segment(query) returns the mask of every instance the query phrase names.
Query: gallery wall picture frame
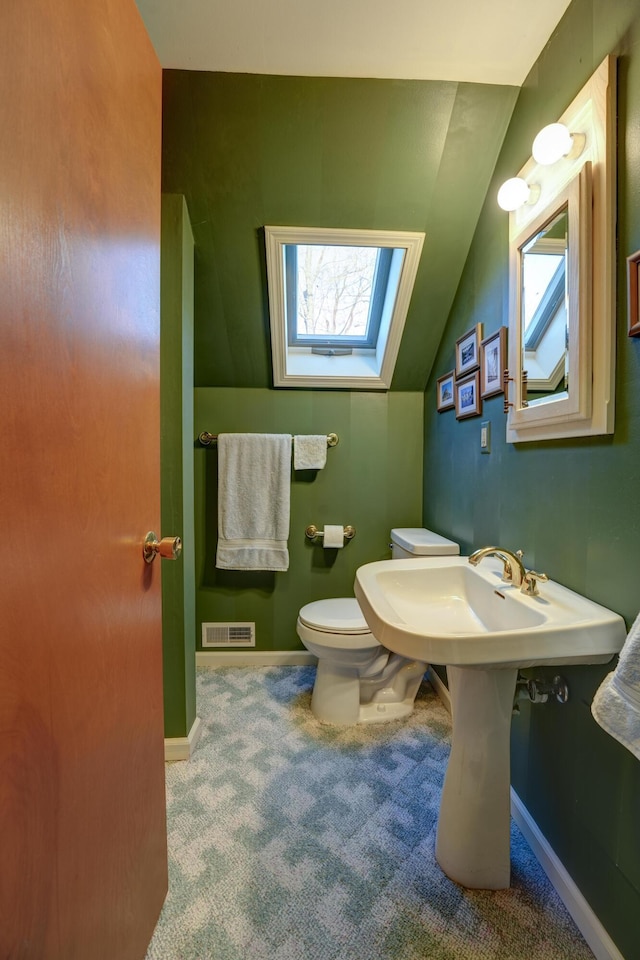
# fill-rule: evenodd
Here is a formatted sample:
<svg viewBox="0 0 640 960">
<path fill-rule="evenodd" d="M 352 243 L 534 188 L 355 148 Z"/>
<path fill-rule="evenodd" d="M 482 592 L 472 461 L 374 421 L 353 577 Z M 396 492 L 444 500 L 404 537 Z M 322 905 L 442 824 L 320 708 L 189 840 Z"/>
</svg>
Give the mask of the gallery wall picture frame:
<svg viewBox="0 0 640 960">
<path fill-rule="evenodd" d="M 627 258 L 628 313 L 628 337 L 640 337 L 640 311 L 639 288 L 640 254 L 640 249 Z"/>
<path fill-rule="evenodd" d="M 474 373 L 455 381 L 455 398 L 456 418 L 459 420 L 480 415 L 482 411 L 482 401 L 480 393 L 480 371 L 478 368 Z"/>
<path fill-rule="evenodd" d="M 478 368 L 480 364 L 480 348 L 482 336 L 482 323 L 478 323 L 456 341 L 455 360 L 455 370 L 456 378 L 462 377 L 473 370 Z"/>
<path fill-rule="evenodd" d="M 501 326 L 494 334 L 482 340 L 480 353 L 481 395 L 483 399 L 504 392 L 504 376 L 507 365 L 507 330 L 506 326 Z"/>
<path fill-rule="evenodd" d="M 455 370 L 451 371 L 437 379 L 437 408 L 438 412 L 443 412 L 450 409 L 454 409 L 455 405 Z"/>
</svg>

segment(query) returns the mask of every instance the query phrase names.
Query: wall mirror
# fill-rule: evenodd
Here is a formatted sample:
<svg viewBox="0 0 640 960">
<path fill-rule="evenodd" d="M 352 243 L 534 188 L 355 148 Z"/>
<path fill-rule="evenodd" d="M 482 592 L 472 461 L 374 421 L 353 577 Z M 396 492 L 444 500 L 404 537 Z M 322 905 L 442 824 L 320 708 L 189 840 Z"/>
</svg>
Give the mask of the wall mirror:
<svg viewBox="0 0 640 960">
<path fill-rule="evenodd" d="M 578 174 L 513 242 L 510 250 L 512 285 L 514 293 L 515 347 L 513 354 L 517 373 L 510 419 L 512 428 L 536 429 L 540 424 L 581 422 L 590 415 L 592 398 L 590 373 L 592 322 L 590 290 L 592 237 L 591 204 L 592 198 L 591 165 L 588 160 Z"/>
<path fill-rule="evenodd" d="M 520 297 L 521 363 L 528 376 L 523 399 L 528 403 L 542 403 L 552 397 L 568 392 L 569 384 L 568 323 L 568 298 L 566 261 L 569 253 L 569 227 L 568 204 L 564 206 L 532 236 L 520 250 L 521 268 Z"/>
<path fill-rule="evenodd" d="M 526 203 L 510 214 L 509 345 L 509 381 L 506 399 L 508 442 L 516 442 L 611 433 L 614 426 L 615 311 L 615 231 L 614 206 L 615 148 L 615 60 L 608 56 L 559 120 L 574 134 L 580 134 L 581 149 L 547 166 L 530 159 L 518 175 L 534 187 L 535 203 Z"/>
</svg>

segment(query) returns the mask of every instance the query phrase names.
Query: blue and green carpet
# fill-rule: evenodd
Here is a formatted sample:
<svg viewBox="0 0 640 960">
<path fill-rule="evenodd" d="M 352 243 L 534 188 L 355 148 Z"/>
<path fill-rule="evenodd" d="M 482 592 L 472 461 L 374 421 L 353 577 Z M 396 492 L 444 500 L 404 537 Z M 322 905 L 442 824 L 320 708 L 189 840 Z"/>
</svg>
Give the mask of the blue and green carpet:
<svg viewBox="0 0 640 960">
<path fill-rule="evenodd" d="M 427 681 L 420 688 L 413 715 L 405 721 L 343 728 L 319 725 L 309 710 L 315 667 L 268 667 L 198 670 L 198 711 L 205 728 L 192 761 L 167 765 L 167 791 L 170 880 L 169 894 L 147 954 L 149 960 L 450 960 L 593 960 L 592 954 L 516 826 L 512 825 L 512 888 L 501 891 L 467 891 L 447 878 L 436 863 L 434 853 L 438 805 L 450 743 L 450 718 Z"/>
</svg>

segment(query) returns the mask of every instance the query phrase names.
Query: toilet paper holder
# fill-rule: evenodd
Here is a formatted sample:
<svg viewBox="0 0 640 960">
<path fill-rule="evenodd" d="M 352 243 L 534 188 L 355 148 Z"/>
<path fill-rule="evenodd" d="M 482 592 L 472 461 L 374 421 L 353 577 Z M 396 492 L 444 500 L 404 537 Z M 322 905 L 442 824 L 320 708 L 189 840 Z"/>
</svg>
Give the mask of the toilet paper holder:
<svg viewBox="0 0 640 960">
<path fill-rule="evenodd" d="M 312 524 L 305 528 L 305 537 L 313 541 L 324 538 L 324 530 L 319 530 L 316 525 Z M 344 526 L 344 536 L 345 540 L 351 540 L 356 534 L 356 528 L 350 525 Z"/>
</svg>

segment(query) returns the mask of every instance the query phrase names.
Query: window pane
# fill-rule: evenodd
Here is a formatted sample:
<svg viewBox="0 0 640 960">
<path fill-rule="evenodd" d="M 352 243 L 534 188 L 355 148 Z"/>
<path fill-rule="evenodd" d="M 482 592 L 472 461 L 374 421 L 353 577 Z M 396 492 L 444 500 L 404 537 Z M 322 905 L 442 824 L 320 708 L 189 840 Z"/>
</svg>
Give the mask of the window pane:
<svg viewBox="0 0 640 960">
<path fill-rule="evenodd" d="M 523 281 L 523 331 L 527 332 L 532 320 L 536 315 L 541 302 L 551 282 L 555 277 L 559 266 L 564 263 L 564 256 L 546 254 L 538 255 L 527 254 L 526 269 Z"/>
<path fill-rule="evenodd" d="M 338 390 L 342 383 L 348 389 L 389 389 L 403 327 L 424 241 L 423 233 L 309 227 L 265 226 L 265 237 L 274 386 L 307 386 Z"/>
<path fill-rule="evenodd" d="M 361 337 L 366 340 L 369 330 L 370 306 L 375 280 L 379 251 L 377 247 L 306 245 L 299 244 L 297 248 L 297 313 L 295 319 L 295 337 L 302 339 L 309 338 L 335 339 Z"/>
</svg>

